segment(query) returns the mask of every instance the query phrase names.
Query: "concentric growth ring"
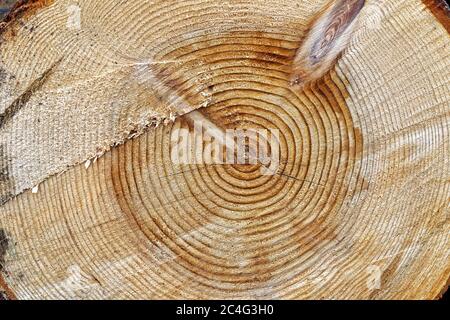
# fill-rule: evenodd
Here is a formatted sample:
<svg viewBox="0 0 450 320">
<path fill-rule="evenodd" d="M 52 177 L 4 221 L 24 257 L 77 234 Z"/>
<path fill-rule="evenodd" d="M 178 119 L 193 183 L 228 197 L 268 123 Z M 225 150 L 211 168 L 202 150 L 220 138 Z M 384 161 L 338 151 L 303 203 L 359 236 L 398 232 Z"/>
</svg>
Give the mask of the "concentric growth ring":
<svg viewBox="0 0 450 320">
<path fill-rule="evenodd" d="M 120 163 L 125 166 L 113 170 L 126 172 L 126 180 L 116 185 L 116 192 L 123 195 L 123 206 L 127 206 L 148 239 L 157 239 L 161 245 L 173 254 L 178 263 L 158 275 L 164 283 L 175 283 L 177 278 L 189 277 L 193 288 L 183 288 L 183 296 L 195 296 L 199 286 L 211 297 L 220 297 L 225 288 L 233 297 L 245 297 L 251 294 L 264 296 L 263 292 L 279 291 L 282 285 L 289 292 L 289 286 L 299 280 L 308 260 L 312 259 L 315 251 L 329 250 L 330 243 L 336 242 L 336 223 L 334 215 L 340 208 L 350 185 L 355 184 L 358 173 L 357 162 L 362 141 L 357 139 L 353 120 L 345 102 L 347 95 L 344 84 L 334 73 L 304 92 L 293 92 L 289 86 L 289 62 L 294 51 L 290 48 L 277 46 L 276 35 L 259 35 L 248 33 L 240 37 L 237 44 L 232 37 L 211 48 L 208 43 L 196 43 L 195 58 L 168 54 L 166 60 L 190 61 L 185 66 L 165 67 L 164 76 L 171 75 L 171 79 L 164 79 L 179 96 L 194 90 L 190 86 L 198 85 L 197 79 L 181 80 L 184 68 L 192 68 L 195 60 L 207 61 L 208 70 L 199 73 L 199 79 L 206 79 L 203 83 L 209 106 L 201 111 L 207 119 L 223 129 L 270 129 L 279 131 L 280 154 L 279 165 L 273 175 L 262 175 L 260 165 L 189 163 L 183 164 L 175 163 L 171 157 L 171 137 L 175 130 L 186 129 L 193 133 L 193 128 L 183 117 L 167 127 L 162 127 L 125 153 L 132 158 Z M 241 45 L 247 38 L 250 45 Z M 261 44 L 251 44 L 258 38 Z M 129 190 L 131 184 L 135 189 Z"/>
</svg>

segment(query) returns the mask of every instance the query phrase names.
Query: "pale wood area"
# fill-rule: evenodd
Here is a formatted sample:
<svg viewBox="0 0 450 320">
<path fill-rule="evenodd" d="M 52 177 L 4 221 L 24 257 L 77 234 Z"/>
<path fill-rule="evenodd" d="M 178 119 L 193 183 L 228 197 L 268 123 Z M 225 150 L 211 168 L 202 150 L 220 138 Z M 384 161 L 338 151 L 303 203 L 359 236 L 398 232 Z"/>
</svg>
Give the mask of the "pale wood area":
<svg viewBox="0 0 450 320">
<path fill-rule="evenodd" d="M 435 299 L 446 290 L 450 273 L 450 80 L 449 33 L 421 0 L 361 1 L 365 4 L 341 51 L 331 53 L 331 71 L 314 75 L 317 80 L 298 87 L 292 85 L 293 63 L 315 15 L 326 7 L 328 1 L 306 0 L 152 1 L 79 0 L 81 29 L 67 27 L 69 1 L 53 0 L 3 30 L 0 46 L 0 200 L 5 203 L 0 207 L 0 287 L 10 298 L 145 299 L 189 298 L 216 299 Z M 280 130 L 280 166 L 273 175 L 261 175 L 261 165 L 175 164 L 171 158 L 171 140 L 179 128 L 193 129 L 190 122 L 200 117 L 222 129 L 273 128 Z"/>
</svg>

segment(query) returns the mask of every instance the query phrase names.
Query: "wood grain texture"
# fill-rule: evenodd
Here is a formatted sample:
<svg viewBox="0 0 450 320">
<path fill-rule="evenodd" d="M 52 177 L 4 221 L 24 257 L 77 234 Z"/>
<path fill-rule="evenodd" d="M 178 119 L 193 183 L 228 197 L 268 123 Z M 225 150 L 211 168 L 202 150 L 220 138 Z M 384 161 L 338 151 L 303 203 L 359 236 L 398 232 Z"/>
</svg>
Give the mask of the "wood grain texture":
<svg viewBox="0 0 450 320">
<path fill-rule="evenodd" d="M 24 24 L 27 18 L 34 15 L 38 10 L 47 6 L 53 3 L 53 0 L 15 0 L 13 1 L 6 1 L 0 9 L 2 21 L 0 21 L 0 35 L 3 41 L 7 38 L 15 35 L 17 29 L 20 28 L 20 24 Z"/>
<path fill-rule="evenodd" d="M 16 101 L 20 101 L 33 89 L 26 106 L 14 115 L 14 124 L 5 124 L 0 132 L 1 139 L 8 153 L 4 161 L 9 171 L 9 181 L 0 191 L 3 201 L 34 187 L 51 175 L 57 174 L 71 166 L 100 155 L 115 145 L 122 143 L 128 138 L 141 133 L 148 127 L 173 119 L 174 117 L 204 106 L 208 103 L 208 91 L 216 74 L 222 72 L 214 66 L 226 63 L 225 59 L 241 57 L 241 67 L 251 68 L 254 59 L 264 61 L 268 64 L 278 61 L 276 52 L 264 50 L 264 45 L 276 48 L 277 43 L 283 42 L 289 45 L 282 50 L 294 50 L 308 16 L 306 12 L 315 12 L 323 2 L 303 1 L 292 10 L 288 1 L 259 1 L 249 6 L 245 1 L 232 2 L 220 10 L 218 3 L 190 2 L 177 4 L 173 1 L 141 2 L 117 2 L 112 0 L 100 3 L 89 1 L 78 1 L 78 10 L 71 1 L 61 0 L 40 8 L 35 13 L 15 23 L 14 34 L 0 44 L 0 67 L 4 79 L 0 87 L 0 114 L 4 114 Z M 219 47 L 228 39 L 239 38 L 239 32 L 244 36 L 234 49 L 229 45 L 221 55 L 213 55 L 214 47 Z M 246 52 L 247 37 L 254 37 L 253 45 L 267 38 L 272 45 L 266 42 L 254 52 Z M 40 79 L 47 80 L 36 88 L 32 84 Z M 71 25 L 79 13 L 80 25 Z M 289 64 L 286 60 L 279 68 L 288 68 Z M 83 132 L 76 133 L 77 128 L 83 128 Z M 51 76 L 44 77 L 51 68 Z"/>
<path fill-rule="evenodd" d="M 423 0 L 424 3 L 427 7 L 435 16 L 448 32 L 450 32 L 450 6 L 447 0 Z"/>
<path fill-rule="evenodd" d="M 2 44 L 6 79 L 2 91 L 2 107 L 10 106 L 30 88 L 35 92 L 28 101 L 0 131 L 3 148 L 0 184 L 19 184 L 29 171 L 43 169 L 45 178 L 34 191 L 26 191 L 0 206 L 0 227 L 8 243 L 0 253 L 3 282 L 18 299 L 348 299 L 436 299 L 447 289 L 450 272 L 450 85 L 449 34 L 421 0 L 367 1 L 359 16 L 361 23 L 332 69 L 300 90 L 290 84 L 296 54 L 308 30 L 311 17 L 326 6 L 326 1 L 228 1 L 157 1 L 147 8 L 141 1 L 114 2 L 121 15 L 111 14 L 112 2 L 91 0 L 85 8 L 99 19 L 83 21 L 82 36 L 55 40 L 46 21 L 57 21 L 64 1 L 57 1 L 27 20 L 42 32 L 36 39 L 20 28 L 14 38 Z M 273 175 L 261 175 L 261 164 L 178 164 L 171 159 L 173 139 L 177 140 L 181 127 L 191 131 L 195 112 L 221 129 L 278 129 L 280 133 L 280 166 Z M 96 143 L 104 141 L 104 131 L 94 127 L 111 109 L 94 109 L 115 101 L 128 101 L 118 118 L 142 120 L 148 110 L 154 115 L 170 111 L 180 114 L 169 121 L 137 131 L 127 120 L 114 128 L 132 139 L 107 141 L 123 142 L 85 163 Z M 53 165 L 66 150 L 75 150 L 78 157 L 66 171 L 47 177 L 46 160 Z M 11 162 L 17 161 L 17 140 L 34 155 L 19 162 L 29 167 L 22 176 L 11 170 Z M 63 48 L 41 64 L 32 54 Z M 64 56 L 38 91 L 33 84 Z M 30 44 L 34 45 L 19 69 L 16 54 Z M 136 55 L 132 59 L 104 46 L 108 42 Z M 75 91 L 65 91 L 75 74 L 84 79 Z M 50 117 L 43 123 L 31 119 L 41 116 L 68 113 L 70 118 Z M 11 132 L 26 125 L 29 130 L 12 136 Z M 50 137 L 50 144 L 32 137 Z M 47 148 L 56 141 L 65 148 Z M 72 42 L 87 46 L 64 47 Z M 107 78 L 93 76 L 104 71 Z M 115 60 L 124 68 L 116 71 Z M 138 63 L 153 61 L 182 63 Z M 11 75 L 22 81 L 17 85 Z"/>
</svg>

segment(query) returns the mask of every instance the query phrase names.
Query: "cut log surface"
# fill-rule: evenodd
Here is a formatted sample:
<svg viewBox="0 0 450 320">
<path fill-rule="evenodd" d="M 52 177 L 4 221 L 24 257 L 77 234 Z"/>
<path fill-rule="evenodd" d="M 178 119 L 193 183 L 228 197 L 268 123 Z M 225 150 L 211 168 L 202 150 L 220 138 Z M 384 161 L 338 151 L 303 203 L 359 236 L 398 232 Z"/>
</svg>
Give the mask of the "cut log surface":
<svg viewBox="0 0 450 320">
<path fill-rule="evenodd" d="M 307 35 L 318 14 L 329 7 L 329 0 L 194 0 L 178 1 L 56 0 L 22 2 L 1 27 L 0 55 L 0 296 L 22 299 L 108 299 L 438 299 L 447 288 L 450 275 L 450 73 L 448 13 L 434 1 L 407 0 L 359 0 L 351 21 L 333 30 L 332 37 L 346 36 L 342 52 L 332 52 L 331 70 L 299 87 L 291 83 L 301 45 L 315 42 Z M 263 164 L 174 163 L 171 146 L 183 127 L 193 133 L 192 121 L 200 118 L 214 126 L 209 132 L 231 129 L 279 129 L 279 164 L 273 174 L 263 174 Z M 340 16 L 334 11 L 322 20 L 330 25 L 328 17 Z"/>
</svg>

